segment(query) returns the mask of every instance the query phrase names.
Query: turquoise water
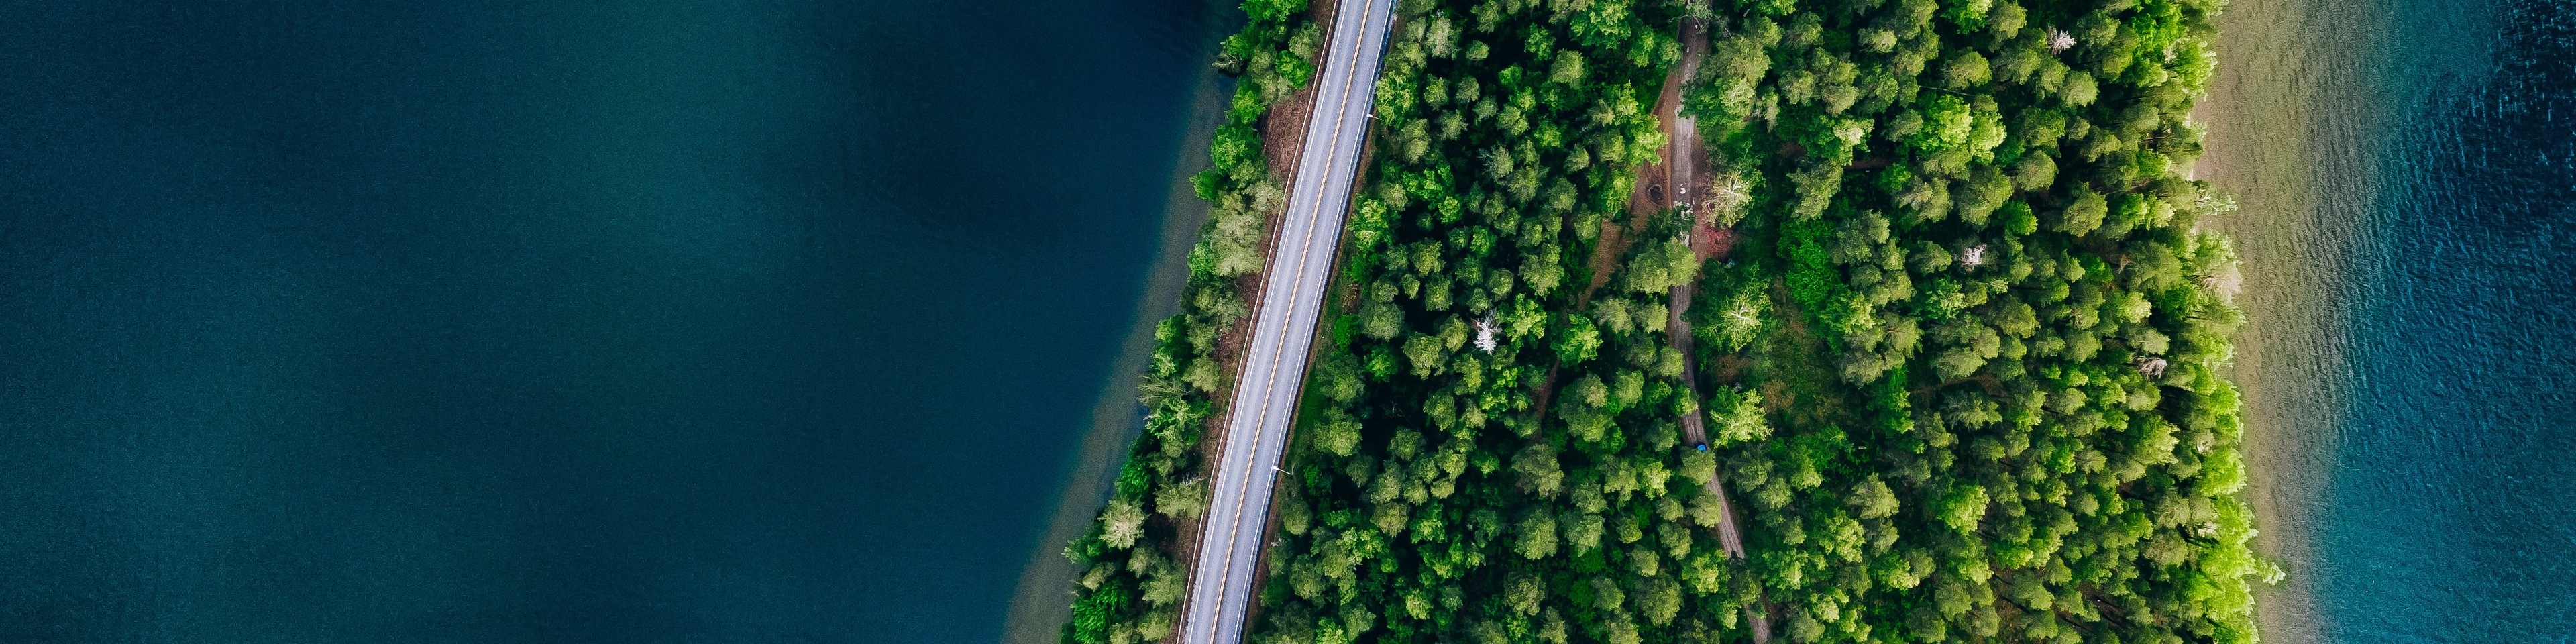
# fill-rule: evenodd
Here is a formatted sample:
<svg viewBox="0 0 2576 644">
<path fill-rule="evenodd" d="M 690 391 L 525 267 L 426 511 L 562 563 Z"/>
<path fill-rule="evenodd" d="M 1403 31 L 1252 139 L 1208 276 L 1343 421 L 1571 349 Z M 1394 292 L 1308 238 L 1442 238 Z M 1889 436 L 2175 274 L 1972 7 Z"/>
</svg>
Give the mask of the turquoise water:
<svg viewBox="0 0 2576 644">
<path fill-rule="evenodd" d="M 1153 266 L 1191 103 L 1225 12 L 1201 0 L 1002 0 L 369 2 L 10 2 L 0 15 L 0 311 L 0 642 L 990 642 L 1040 535 Z"/>
<path fill-rule="evenodd" d="M 2350 324 L 2356 381 L 2320 526 L 2319 559 L 2311 571 L 2325 605 L 2327 642 L 2567 642 L 2576 637 L 2576 67 L 2576 4 L 2562 0 L 2515 0 L 2498 5 L 2487 68 L 2425 83 L 2438 90 L 2417 105 L 2390 147 L 2381 207 L 2361 221 L 2377 235 L 2365 246 L 2351 294 L 2357 304 Z"/>
<path fill-rule="evenodd" d="M 2263 520 L 2260 548 L 2286 565 L 2291 578 L 2259 596 L 2267 642 L 2576 642 L 2576 434 L 2576 67 L 2576 2 L 2561 0 L 2247 0 L 2230 7 L 2221 54 L 2227 58 L 2211 111 L 2212 178 L 2240 195 L 2247 209 L 2222 225 L 2239 236 L 2247 260 L 2245 301 L 2253 316 L 2239 361 L 2258 469 L 2250 493 Z"/>
</svg>

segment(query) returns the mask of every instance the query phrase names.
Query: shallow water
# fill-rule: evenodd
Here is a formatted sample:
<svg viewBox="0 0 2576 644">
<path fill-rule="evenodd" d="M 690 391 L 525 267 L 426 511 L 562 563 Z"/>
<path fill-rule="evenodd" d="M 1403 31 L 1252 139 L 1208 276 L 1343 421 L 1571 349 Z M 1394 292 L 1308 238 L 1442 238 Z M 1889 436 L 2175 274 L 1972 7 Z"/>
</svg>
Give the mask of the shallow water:
<svg viewBox="0 0 2576 644">
<path fill-rule="evenodd" d="M 0 640 L 15 642 L 437 642 L 992 641 L 1056 499 L 1154 264 L 1188 110 L 1225 13 L 1202 0 L 540 2 L 12 2 L 0 15 L 0 271 Z"/>
<path fill-rule="evenodd" d="M 2576 268 L 2576 49 L 2576 3 L 2559 0 L 2424 1 L 2259 0 L 2237 3 L 2227 16 L 2206 176 L 2237 192 L 2247 209 L 2219 224 L 2238 235 L 2247 259 L 2246 303 L 2253 316 L 2239 361 L 2258 469 L 2251 492 L 2264 521 L 2261 548 L 2284 562 L 2292 577 L 2261 597 L 2265 638 L 2277 642 L 2565 642 L 2576 631 L 2576 474 Z"/>
</svg>

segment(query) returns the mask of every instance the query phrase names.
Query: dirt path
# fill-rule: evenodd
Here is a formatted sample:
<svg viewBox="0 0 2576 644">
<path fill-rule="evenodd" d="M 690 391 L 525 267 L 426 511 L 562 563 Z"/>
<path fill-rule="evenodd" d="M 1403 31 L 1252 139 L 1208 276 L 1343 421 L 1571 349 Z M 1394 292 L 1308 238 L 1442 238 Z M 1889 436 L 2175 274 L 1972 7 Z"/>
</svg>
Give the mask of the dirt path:
<svg viewBox="0 0 2576 644">
<path fill-rule="evenodd" d="M 1716 231 L 1711 210 L 1715 204 L 1707 179 L 1696 172 L 1705 165 L 1706 151 L 1693 120 L 1678 113 L 1683 83 L 1694 75 L 1705 53 L 1707 34 L 1705 20 L 1687 20 L 1681 30 L 1685 49 L 1682 65 L 1667 80 L 1657 104 L 1657 115 L 1669 139 L 1659 173 L 1662 186 L 1671 186 L 1669 196 L 1673 204 L 1689 204 L 1693 219 L 1688 240 L 1697 256 L 1704 259 L 1720 255 L 1733 241 L 1732 231 Z M 1686 282 L 1673 288 L 1669 305 L 1668 342 L 1685 356 L 1685 373 L 1695 373 L 1694 342 L 1686 313 L 1694 297 L 1694 284 Z M 1731 558 L 1744 559 L 1745 551 L 1739 523 L 1723 485 L 1723 475 L 1711 477 L 1706 489 L 1720 501 L 1721 521 L 1717 530 L 1721 545 Z M 1767 606 L 1749 604 L 1745 609 L 1754 643 L 1763 644 L 1771 637 Z M 1641 171 L 1640 194 L 1632 197 L 1632 210 L 1640 217 L 1666 206 L 1664 198 L 1640 203 L 1639 199 L 1655 197 L 1647 193 L 1651 180 Z M 1707 441 L 1703 415 L 1694 413 L 1682 417 L 1685 434 L 1696 445 Z M 1697 397 L 1695 378 L 1684 380 Z"/>
</svg>

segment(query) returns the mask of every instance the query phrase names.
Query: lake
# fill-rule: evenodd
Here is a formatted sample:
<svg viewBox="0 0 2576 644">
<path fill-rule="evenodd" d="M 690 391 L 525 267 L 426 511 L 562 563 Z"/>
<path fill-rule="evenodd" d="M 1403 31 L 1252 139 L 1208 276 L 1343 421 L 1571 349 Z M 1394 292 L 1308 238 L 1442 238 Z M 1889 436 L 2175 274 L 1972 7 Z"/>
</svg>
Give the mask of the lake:
<svg viewBox="0 0 2576 644">
<path fill-rule="evenodd" d="M 1056 551 L 1046 530 L 1073 472 L 1105 390 L 1123 412 L 1122 345 L 1144 312 L 1169 309 L 1149 293 L 1178 179 L 1214 44 L 1235 17 L 1226 5 L 1199 0 L 929 1 L 147 2 L 10 3 L 0 14 L 0 306 L 0 631 L 9 642 L 994 642 L 1032 555 Z"/>
<path fill-rule="evenodd" d="M 2202 173 L 2237 193 L 2246 210 L 2219 224 L 2238 235 L 2247 261 L 2245 302 L 2252 314 L 2236 370 L 2245 383 L 2261 550 L 2285 563 L 2289 580 L 2258 595 L 2265 641 L 2282 643 L 2569 642 L 2576 634 L 2576 456 L 2576 204 L 2576 3 L 2568 0 L 2244 0 L 2223 18 L 2222 69 L 2209 110 L 2211 156 Z"/>
</svg>

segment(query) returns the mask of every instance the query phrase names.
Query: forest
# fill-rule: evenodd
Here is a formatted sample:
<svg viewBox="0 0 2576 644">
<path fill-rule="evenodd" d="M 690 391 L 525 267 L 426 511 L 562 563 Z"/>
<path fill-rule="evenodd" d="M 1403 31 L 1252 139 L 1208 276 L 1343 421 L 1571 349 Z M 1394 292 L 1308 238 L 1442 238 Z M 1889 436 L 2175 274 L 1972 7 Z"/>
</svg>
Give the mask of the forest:
<svg viewBox="0 0 2576 644">
<path fill-rule="evenodd" d="M 1749 642 L 1754 613 L 1790 642 L 2253 642 L 2251 584 L 2278 579 L 2278 568 L 2253 556 L 2236 389 L 2222 377 L 2242 315 L 2228 300 L 2237 268 L 2230 242 L 2195 225 L 2233 205 L 2188 175 L 2202 131 L 2188 116 L 2209 80 L 2216 0 L 2119 0 L 2017 4 L 2011 0 L 1404 0 L 1376 96 L 1377 130 L 1350 222 L 1329 337 L 1321 342 L 1286 465 L 1255 642 Z M 1164 322 L 1140 398 L 1149 416 L 1099 524 L 1065 553 L 1084 569 L 1066 642 L 1120 644 L 1168 639 L 1187 573 L 1176 554 L 1205 498 L 1199 446 L 1227 386 L 1224 340 L 1244 318 L 1243 277 L 1260 268 L 1260 226 L 1284 194 L 1259 147 L 1263 111 L 1304 84 L 1320 37 L 1301 0 L 1254 0 L 1217 64 L 1238 79 L 1233 111 L 1196 186 L 1216 211 L 1197 250 L 1185 313 Z M 1633 210 L 1637 174 L 1670 140 L 1651 110 L 1687 46 L 1705 50 L 1681 107 L 1696 118 L 1716 183 L 1744 196 L 1722 209 Z M 1730 226 L 1732 247 L 1705 261 L 1683 241 L 1693 224 Z M 1711 529 L 1729 518 L 1715 487 L 1730 495 L 1749 553 L 1730 558 Z M 1668 339 L 1674 288 L 1690 286 L 1688 354 Z M 1705 449 L 1684 437 L 1688 416 L 1709 427 Z M 1707 25 L 1708 43 L 1681 43 L 1685 21 Z"/>
<path fill-rule="evenodd" d="M 2237 390 L 2222 375 L 2242 313 L 2229 302 L 2237 261 L 2228 240 L 2196 228 L 2200 218 L 2228 213 L 2234 204 L 2182 172 L 2198 157 L 2203 129 L 2189 118 L 2214 68 L 2211 21 L 2223 7 L 2215 0 L 2110 0 L 2098 3 L 1885 1 L 1815 6 L 1779 2 L 1731 7 L 1688 102 L 1724 164 L 1754 188 L 1739 262 L 1711 271 L 1691 314 L 1714 332 L 1732 309 L 1759 302 L 1774 311 L 1742 346 L 1701 357 L 1699 379 L 1760 395 L 1773 429 L 1769 440 L 1727 447 L 1719 464 L 1730 488 L 1744 491 L 1754 541 L 1750 567 L 1792 641 L 2254 642 L 2249 581 L 2277 581 L 2279 569 L 2250 554 L 2250 512 L 2235 496 L 2246 480 Z"/>
</svg>

